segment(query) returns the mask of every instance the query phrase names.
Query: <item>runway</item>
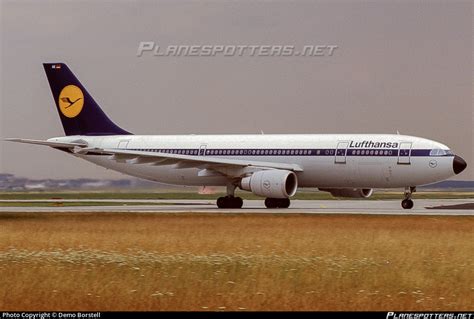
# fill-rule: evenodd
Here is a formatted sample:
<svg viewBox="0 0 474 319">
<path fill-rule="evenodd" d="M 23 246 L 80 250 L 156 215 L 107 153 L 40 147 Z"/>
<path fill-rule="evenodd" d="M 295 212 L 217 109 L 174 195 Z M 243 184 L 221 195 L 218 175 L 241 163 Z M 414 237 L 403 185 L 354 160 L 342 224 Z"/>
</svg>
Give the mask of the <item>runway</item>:
<svg viewBox="0 0 474 319">
<path fill-rule="evenodd" d="M 99 212 L 115 212 L 152 213 L 232 213 L 255 214 L 352 214 L 375 215 L 435 215 L 458 216 L 474 216 L 474 199 L 415 199 L 415 205 L 413 209 L 409 210 L 402 209 L 399 200 L 293 200 L 289 209 L 266 209 L 262 200 L 244 200 L 244 205 L 242 209 L 217 209 L 215 201 L 207 200 L 108 200 L 84 200 L 40 200 L 0 200 L 0 204 L 5 204 L 9 202 L 54 203 L 59 206 L 47 207 L 37 207 L 33 206 L 21 207 L 0 207 L 0 212 Z M 102 202 L 106 203 L 117 202 L 117 206 L 61 206 L 68 202 Z"/>
</svg>

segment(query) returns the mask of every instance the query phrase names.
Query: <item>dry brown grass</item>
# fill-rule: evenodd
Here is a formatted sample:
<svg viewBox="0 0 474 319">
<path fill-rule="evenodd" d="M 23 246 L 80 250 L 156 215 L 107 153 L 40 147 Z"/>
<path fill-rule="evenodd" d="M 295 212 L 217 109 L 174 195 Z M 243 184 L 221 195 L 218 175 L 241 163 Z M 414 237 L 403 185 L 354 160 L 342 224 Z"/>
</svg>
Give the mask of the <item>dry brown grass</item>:
<svg viewBox="0 0 474 319">
<path fill-rule="evenodd" d="M 65 214 L 3 213 L 0 217 L 0 310 L 289 310 L 472 310 L 474 306 L 473 235 L 474 217 L 339 216 L 333 215 L 258 215 L 174 214 L 166 215 L 113 213 L 107 214 Z"/>
</svg>

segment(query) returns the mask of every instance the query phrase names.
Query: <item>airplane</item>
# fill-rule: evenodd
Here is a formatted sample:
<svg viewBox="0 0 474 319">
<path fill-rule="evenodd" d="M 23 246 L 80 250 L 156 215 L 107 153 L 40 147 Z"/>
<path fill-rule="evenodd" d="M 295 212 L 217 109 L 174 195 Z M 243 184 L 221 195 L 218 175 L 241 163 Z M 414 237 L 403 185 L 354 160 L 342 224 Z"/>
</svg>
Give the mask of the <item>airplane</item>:
<svg viewBox="0 0 474 319">
<path fill-rule="evenodd" d="M 43 65 L 66 136 L 41 140 L 9 138 L 8 141 L 48 146 L 109 169 L 140 178 L 168 184 L 195 186 L 225 186 L 227 195 L 217 199 L 217 208 L 243 208 L 243 199 L 235 196 L 235 190 L 239 188 L 265 198 L 265 207 L 270 208 L 289 208 L 290 198 L 301 188 L 310 187 L 329 192 L 336 197 L 367 198 L 371 196 L 374 188 L 405 188 L 401 205 L 403 209 L 411 209 L 414 204 L 411 196 L 416 190 L 416 186 L 434 183 L 461 173 L 467 166 L 466 161 L 451 151 L 447 146 L 435 141 L 418 137 L 395 134 L 324 134 L 184 135 L 135 135 L 121 128 L 111 121 L 65 63 L 44 63 Z"/>
</svg>

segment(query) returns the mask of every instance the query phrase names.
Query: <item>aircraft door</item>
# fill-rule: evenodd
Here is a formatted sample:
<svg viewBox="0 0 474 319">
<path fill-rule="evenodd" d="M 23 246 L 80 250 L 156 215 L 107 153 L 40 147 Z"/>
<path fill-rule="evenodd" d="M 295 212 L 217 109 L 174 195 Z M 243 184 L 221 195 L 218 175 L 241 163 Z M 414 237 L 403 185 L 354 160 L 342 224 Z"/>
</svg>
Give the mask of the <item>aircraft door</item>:
<svg viewBox="0 0 474 319">
<path fill-rule="evenodd" d="M 410 158 L 411 154 L 412 142 L 401 142 L 399 148 L 398 164 L 409 164 L 411 163 Z"/>
<path fill-rule="evenodd" d="M 199 151 L 199 156 L 205 156 L 206 154 L 207 144 L 201 144 Z"/>
<path fill-rule="evenodd" d="M 343 141 L 345 142 L 340 142 L 338 143 L 335 155 L 335 163 L 340 164 L 345 164 L 346 162 L 347 149 L 349 145 L 349 142 L 347 142 Z"/>
<path fill-rule="evenodd" d="M 128 145 L 130 141 L 129 139 L 125 140 L 120 140 L 118 144 L 118 149 L 127 149 L 128 147 Z"/>
</svg>

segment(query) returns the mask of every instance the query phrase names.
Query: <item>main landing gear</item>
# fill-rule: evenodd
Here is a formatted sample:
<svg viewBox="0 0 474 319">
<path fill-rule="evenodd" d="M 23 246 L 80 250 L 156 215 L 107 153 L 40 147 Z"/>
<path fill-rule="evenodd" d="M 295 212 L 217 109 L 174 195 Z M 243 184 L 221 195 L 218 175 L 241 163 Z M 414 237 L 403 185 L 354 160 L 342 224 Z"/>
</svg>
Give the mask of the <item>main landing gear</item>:
<svg viewBox="0 0 474 319">
<path fill-rule="evenodd" d="M 232 195 L 228 195 L 224 197 L 219 197 L 217 200 L 217 204 L 218 208 L 242 208 L 243 204 L 243 200 L 239 197 L 235 197 Z M 265 198 L 265 206 L 268 208 L 288 208 L 290 205 L 290 199 L 286 198 L 280 199 L 282 198 Z"/>
<path fill-rule="evenodd" d="M 401 207 L 402 205 L 403 209 L 409 209 L 413 208 L 414 204 L 411 198 L 412 197 L 412 193 L 416 192 L 416 187 L 412 186 L 414 187 L 405 187 L 404 198 L 405 198 L 401 203 Z"/>
<path fill-rule="evenodd" d="M 268 208 L 288 208 L 290 205 L 290 199 L 288 198 L 266 198 L 265 202 L 265 206 Z"/>
<path fill-rule="evenodd" d="M 217 200 L 217 204 L 218 208 L 242 208 L 243 204 L 243 202 L 242 198 L 238 197 L 230 196 L 229 195 L 224 197 L 219 197 Z"/>
<path fill-rule="evenodd" d="M 230 208 L 234 209 L 242 208 L 243 204 L 243 202 L 242 198 L 234 196 L 236 187 L 234 184 L 228 184 L 227 187 L 227 196 L 223 197 L 219 197 L 217 200 L 217 204 L 218 208 Z"/>
<path fill-rule="evenodd" d="M 217 208 L 237 209 L 242 208 L 243 204 L 243 200 L 239 197 L 235 197 L 235 193 L 236 185 L 231 183 L 227 184 L 227 196 L 223 197 L 219 197 L 217 200 Z M 290 205 L 290 198 L 265 198 L 265 206 L 268 208 L 288 208 Z"/>
</svg>

